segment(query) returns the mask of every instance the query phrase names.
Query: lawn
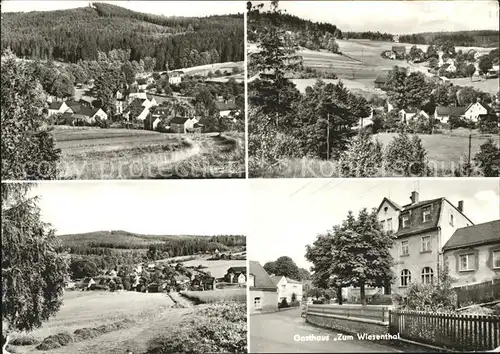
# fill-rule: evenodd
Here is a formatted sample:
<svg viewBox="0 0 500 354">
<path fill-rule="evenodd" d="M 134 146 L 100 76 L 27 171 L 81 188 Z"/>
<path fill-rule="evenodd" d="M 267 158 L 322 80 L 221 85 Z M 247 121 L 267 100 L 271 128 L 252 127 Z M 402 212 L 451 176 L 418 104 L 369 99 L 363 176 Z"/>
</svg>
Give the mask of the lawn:
<svg viewBox="0 0 500 354">
<path fill-rule="evenodd" d="M 184 266 L 189 267 L 195 267 L 201 265 L 207 268 L 203 268 L 200 270 L 210 272 L 213 277 L 220 278 L 224 276 L 227 272 L 227 269 L 231 267 L 241 267 L 246 266 L 246 260 L 216 260 L 198 259 L 196 260 L 191 260 L 183 263 Z"/>
<path fill-rule="evenodd" d="M 246 302 L 246 287 L 242 288 L 214 290 L 200 291 L 187 291 L 181 292 L 181 295 L 197 303 L 213 303 L 221 301 L 227 301 Z"/>
<path fill-rule="evenodd" d="M 113 293 L 92 291 L 87 292 L 71 291 L 64 294 L 64 303 L 59 312 L 39 329 L 28 334 L 41 341 L 48 336 L 66 332 L 72 334 L 76 329 L 93 328 L 114 323 L 126 321 L 126 325 L 122 328 L 96 337 L 71 343 L 67 346 L 51 350 L 50 353 L 104 353 L 124 353 L 126 348 L 122 344 L 127 341 L 136 342 L 144 341 L 144 329 L 149 328 L 148 336 L 153 336 L 155 324 L 162 323 L 164 329 L 180 320 L 186 309 L 171 308 L 175 304 L 166 294 L 156 293 L 120 292 Z M 17 353 L 39 352 L 33 344 L 29 346 L 15 346 L 12 352 Z M 160 332 L 156 328 L 156 333 Z"/>
<path fill-rule="evenodd" d="M 187 178 L 244 177 L 244 133 L 225 133 L 220 135 L 206 134 L 187 135 L 181 134 L 168 134 L 143 130 L 119 129 L 88 129 L 56 127 L 53 132 L 57 147 L 61 149 L 61 159 L 58 163 L 58 178 L 63 179 L 136 179 Z"/>
</svg>

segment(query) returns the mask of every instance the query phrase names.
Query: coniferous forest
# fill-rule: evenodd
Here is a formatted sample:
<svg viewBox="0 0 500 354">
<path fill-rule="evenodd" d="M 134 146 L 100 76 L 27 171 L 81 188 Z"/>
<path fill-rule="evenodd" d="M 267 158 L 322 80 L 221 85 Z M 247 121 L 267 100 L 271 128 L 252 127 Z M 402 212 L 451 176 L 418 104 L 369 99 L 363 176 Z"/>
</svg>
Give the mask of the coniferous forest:
<svg viewBox="0 0 500 354">
<path fill-rule="evenodd" d="M 2 13 L 1 29 L 2 33 L 1 44 L 2 50 L 9 47 L 19 57 L 29 59 L 54 60 L 75 63 L 79 60 L 98 60 L 98 52 L 108 52 L 115 49 L 131 49 L 130 60 L 138 61 L 147 57 L 156 58 L 156 70 L 181 68 L 219 62 L 242 61 L 244 57 L 244 32 L 243 14 L 222 16 L 212 16 L 200 18 L 190 17 L 169 17 L 140 13 L 109 4 L 99 3 L 91 3 L 88 7 L 56 11 L 20 13 Z"/>
</svg>

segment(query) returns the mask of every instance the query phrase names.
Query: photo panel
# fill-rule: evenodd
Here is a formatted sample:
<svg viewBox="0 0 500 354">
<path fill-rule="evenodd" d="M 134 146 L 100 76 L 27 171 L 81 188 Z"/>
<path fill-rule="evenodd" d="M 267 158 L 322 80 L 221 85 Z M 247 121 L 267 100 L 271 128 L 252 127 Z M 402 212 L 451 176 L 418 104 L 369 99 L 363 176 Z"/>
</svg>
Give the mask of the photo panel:
<svg viewBox="0 0 500 354">
<path fill-rule="evenodd" d="M 249 271 L 250 352 L 392 352 L 439 351 L 442 347 L 453 351 L 468 350 L 492 351 L 500 346 L 499 318 L 500 232 L 500 184 L 494 179 L 454 179 L 270 179 L 250 180 L 248 249 Z"/>
<path fill-rule="evenodd" d="M 493 1 L 253 1 L 248 4 L 247 19 L 248 122 L 249 176 L 255 178 L 439 177 L 498 177 L 499 131 L 500 104 L 499 99 L 499 16 L 498 3 Z"/>
<path fill-rule="evenodd" d="M 244 181 L 199 180 L 195 181 L 145 181 L 2 183 L 2 353 L 25 353 L 51 350 L 62 353 L 107 353 L 247 352 L 247 306 L 246 213 L 246 185 Z"/>
<path fill-rule="evenodd" d="M 2 180 L 76 179 L 80 180 L 245 178 L 245 113 L 244 60 L 245 54 L 244 3 L 233 1 L 110 1 L 103 2 L 64 1 L 10 1 L 2 3 L 2 152 Z"/>
</svg>

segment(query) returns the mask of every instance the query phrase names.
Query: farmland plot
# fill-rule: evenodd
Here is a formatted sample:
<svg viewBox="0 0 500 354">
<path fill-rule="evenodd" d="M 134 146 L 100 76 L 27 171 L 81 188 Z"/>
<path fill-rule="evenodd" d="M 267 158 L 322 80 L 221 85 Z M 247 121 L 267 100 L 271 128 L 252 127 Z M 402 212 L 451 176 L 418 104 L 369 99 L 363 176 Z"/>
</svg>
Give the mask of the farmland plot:
<svg viewBox="0 0 500 354">
<path fill-rule="evenodd" d="M 244 288 L 230 289 L 213 290 L 203 291 L 186 291 L 181 293 L 181 295 L 197 303 L 212 303 L 222 301 L 229 301 L 246 302 L 246 287 L 242 287 Z"/>
</svg>

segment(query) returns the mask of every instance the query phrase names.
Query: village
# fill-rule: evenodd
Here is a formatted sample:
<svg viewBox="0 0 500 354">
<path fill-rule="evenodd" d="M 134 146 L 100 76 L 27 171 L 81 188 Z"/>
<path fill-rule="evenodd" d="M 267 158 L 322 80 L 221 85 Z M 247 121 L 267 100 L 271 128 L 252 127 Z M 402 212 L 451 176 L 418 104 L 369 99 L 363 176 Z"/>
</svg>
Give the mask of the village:
<svg viewBox="0 0 500 354">
<path fill-rule="evenodd" d="M 397 349 L 405 351 L 424 350 L 439 351 L 445 348 L 449 350 L 492 350 L 500 346 L 500 333 L 490 323 L 499 323 L 500 300 L 500 283 L 498 277 L 500 266 L 500 220 L 498 216 L 498 187 L 493 181 L 487 185 L 493 188 L 490 192 L 471 192 L 491 204 L 494 210 L 483 222 L 474 222 L 478 214 L 474 209 L 480 202 L 469 197 L 465 200 L 453 200 L 438 188 L 430 190 L 421 187 L 433 184 L 419 182 L 419 190 L 408 191 L 407 200 L 399 200 L 387 195 L 358 213 L 348 214 L 347 219 L 327 233 L 320 233 L 313 242 L 307 245 L 305 257 L 312 265 L 310 276 L 295 280 L 287 276 L 276 277 L 271 271 L 289 275 L 293 266 L 282 264 L 278 270 L 251 259 L 249 271 L 250 307 L 252 326 L 251 350 L 259 352 L 283 350 L 299 345 L 302 351 L 327 349 L 332 343 L 309 345 L 290 342 L 275 343 L 272 338 L 273 328 L 281 325 L 280 337 L 285 338 L 307 334 L 336 336 L 336 332 L 354 334 L 367 331 L 388 338 L 398 338 L 398 347 L 388 342 L 378 349 L 391 352 Z M 316 190 L 337 190 L 341 183 L 346 190 L 350 182 L 307 183 L 295 188 L 302 198 Z M 358 195 L 371 194 L 381 195 L 383 184 L 399 196 L 404 192 L 399 183 L 388 186 L 387 181 L 364 186 Z M 351 233 L 364 223 L 373 223 L 388 237 L 384 240 L 371 235 L 369 240 L 361 233 L 356 236 Z M 344 345 L 361 351 L 369 351 L 369 345 L 358 342 Z M 484 329 L 479 336 L 469 325 L 477 320 Z M 362 280 L 358 279 L 356 268 L 363 263 Z M 285 212 L 297 214 L 297 205 L 293 204 Z M 324 257 L 325 247 L 333 247 L 329 257 Z M 342 207 L 334 207 L 335 213 L 342 213 Z M 375 262 L 378 266 L 376 270 L 369 266 Z M 303 215 L 306 223 L 309 215 Z M 373 193 L 375 187 L 382 189 Z M 273 209 L 279 202 L 273 202 Z M 296 248 L 299 253 L 300 242 Z"/>
<path fill-rule="evenodd" d="M 224 119 L 224 128 L 229 130 L 242 119 L 242 109 L 236 104 L 235 97 L 218 95 L 213 102 L 207 102 L 204 109 L 194 109 L 195 97 L 184 96 L 179 93 L 181 86 L 185 91 L 189 85 L 193 85 L 193 76 L 187 76 L 182 70 L 147 74 L 149 73 L 138 73 L 136 79 L 129 85 L 125 84 L 114 93 L 112 112 L 109 116 L 101 107 L 102 103 L 95 91 L 94 79 L 90 79 L 87 83 L 77 83 L 75 92 L 80 94 L 79 100 L 75 97 L 60 99 L 49 95 L 48 114 L 53 120 L 56 125 L 80 126 L 115 127 L 134 129 L 141 129 L 181 134 L 213 131 L 215 124 L 214 119 Z M 217 70 L 217 74 L 226 80 L 218 82 L 209 82 L 218 87 L 223 87 L 233 73 Z M 197 82 L 205 82 L 206 78 L 196 75 Z M 208 106 L 214 105 L 214 112 L 209 112 Z M 164 87 L 168 87 L 169 95 L 164 92 Z M 207 78 L 213 77 L 210 70 Z M 234 72 L 238 72 L 237 67 L 233 67 Z M 233 78 L 232 84 L 238 85 Z"/>
</svg>

